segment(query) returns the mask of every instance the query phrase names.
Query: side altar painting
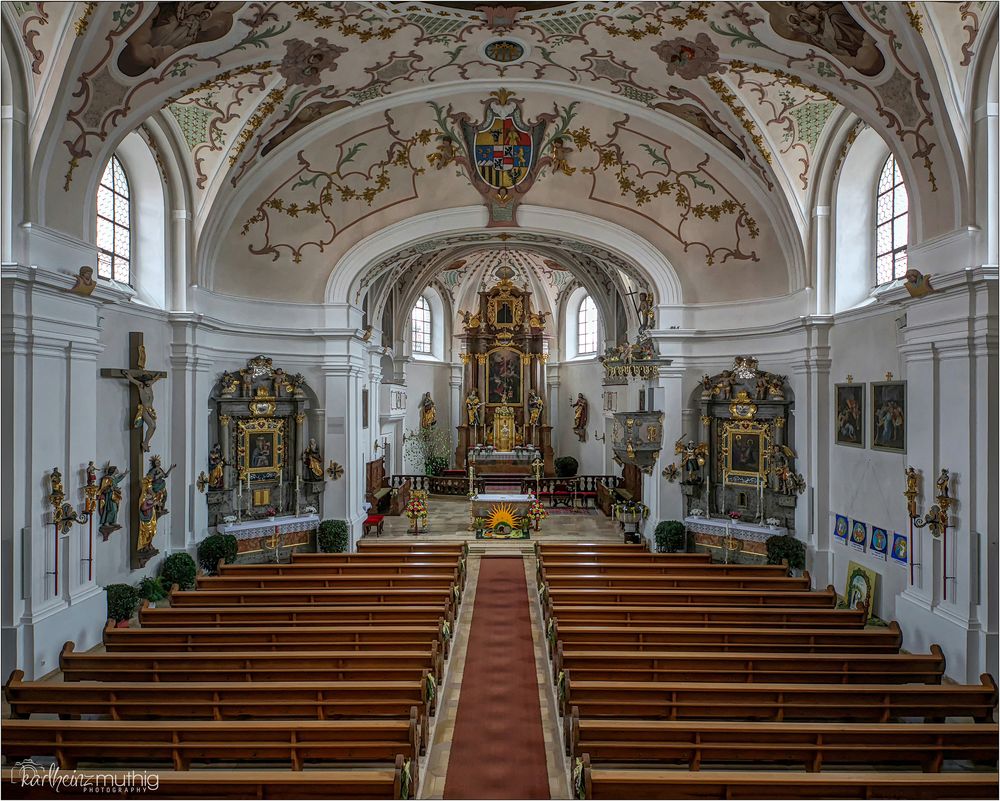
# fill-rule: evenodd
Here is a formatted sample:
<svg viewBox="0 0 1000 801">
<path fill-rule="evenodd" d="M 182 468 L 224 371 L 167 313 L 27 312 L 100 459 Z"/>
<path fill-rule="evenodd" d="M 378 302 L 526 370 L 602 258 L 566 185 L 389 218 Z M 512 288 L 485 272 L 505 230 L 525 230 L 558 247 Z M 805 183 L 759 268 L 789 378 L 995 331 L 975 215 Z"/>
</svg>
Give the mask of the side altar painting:
<svg viewBox="0 0 1000 801">
<path fill-rule="evenodd" d="M 206 480 L 210 526 L 239 528 L 238 540 L 246 530 L 254 534 L 255 521 L 277 520 L 277 524 L 261 529 L 261 535 L 240 541 L 241 553 L 265 547 L 261 541 L 278 530 L 287 533 L 281 547 L 298 547 L 309 542 L 325 487 L 325 473 L 320 448 L 307 423 L 309 388 L 302 374 L 291 374 L 274 365 L 271 358 L 261 355 L 248 360 L 244 368 L 221 375 L 210 400 L 214 414 Z"/>
</svg>

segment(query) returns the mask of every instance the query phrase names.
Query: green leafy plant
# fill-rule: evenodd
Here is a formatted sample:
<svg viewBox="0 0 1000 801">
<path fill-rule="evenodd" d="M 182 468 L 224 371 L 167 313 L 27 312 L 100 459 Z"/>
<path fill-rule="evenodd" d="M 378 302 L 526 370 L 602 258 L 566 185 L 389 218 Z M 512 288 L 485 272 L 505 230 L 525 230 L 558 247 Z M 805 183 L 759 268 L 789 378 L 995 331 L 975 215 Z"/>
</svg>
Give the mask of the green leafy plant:
<svg viewBox="0 0 1000 801">
<path fill-rule="evenodd" d="M 438 476 L 442 474 L 449 464 L 449 460 L 446 458 L 438 456 L 432 456 L 425 465 L 425 471 L 427 475 Z"/>
<path fill-rule="evenodd" d="M 107 611 L 108 617 L 118 622 L 129 620 L 135 612 L 138 606 L 140 598 L 138 590 L 133 586 L 125 584 L 112 584 L 105 587 L 107 598 Z"/>
<path fill-rule="evenodd" d="M 320 523 L 317 538 L 318 551 L 329 553 L 339 553 L 347 551 L 349 542 L 349 530 L 346 520 L 325 520 Z"/>
<path fill-rule="evenodd" d="M 786 560 L 790 569 L 801 570 L 805 568 L 805 559 L 806 551 L 805 544 L 790 535 L 777 535 L 766 539 L 767 564 L 780 564 Z"/>
<path fill-rule="evenodd" d="M 168 556 L 163 562 L 160 573 L 161 582 L 168 588 L 177 583 L 181 590 L 191 589 L 194 585 L 197 572 L 197 567 L 193 558 L 185 552 L 180 552 Z"/>
<path fill-rule="evenodd" d="M 167 597 L 167 590 L 159 577 L 151 576 L 147 576 L 140 580 L 137 589 L 139 597 L 151 602 L 162 600 Z"/>
<path fill-rule="evenodd" d="M 675 520 L 661 521 L 656 527 L 654 534 L 657 552 L 674 552 L 686 550 L 686 527 L 682 522 Z"/>
<path fill-rule="evenodd" d="M 416 465 L 423 465 L 426 475 L 438 475 L 450 464 L 451 442 L 451 433 L 442 426 L 431 428 L 423 428 L 406 433 L 404 451 L 408 461 Z"/>
<path fill-rule="evenodd" d="M 234 562 L 238 551 L 238 542 L 235 536 L 228 534 L 216 534 L 206 537 L 198 546 L 198 560 L 202 570 L 208 573 L 215 573 L 219 559 L 224 559 L 230 564 Z"/>
<path fill-rule="evenodd" d="M 559 457 L 554 460 L 554 467 L 556 476 L 561 477 L 571 477 L 576 475 L 579 467 L 579 463 L 574 457 L 568 456 Z"/>
</svg>

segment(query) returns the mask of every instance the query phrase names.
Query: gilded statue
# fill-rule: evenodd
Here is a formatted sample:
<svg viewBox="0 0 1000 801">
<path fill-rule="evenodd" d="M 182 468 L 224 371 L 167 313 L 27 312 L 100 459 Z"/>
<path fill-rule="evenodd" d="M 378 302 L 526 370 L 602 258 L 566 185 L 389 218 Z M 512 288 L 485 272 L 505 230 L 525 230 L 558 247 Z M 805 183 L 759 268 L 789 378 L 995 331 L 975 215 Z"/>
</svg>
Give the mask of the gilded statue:
<svg viewBox="0 0 1000 801">
<path fill-rule="evenodd" d="M 420 425 L 422 429 L 427 429 L 433 427 L 436 423 L 436 407 L 435 403 L 431 397 L 430 391 L 424 393 L 420 406 L 421 421 Z"/>
<path fill-rule="evenodd" d="M 220 393 L 222 397 L 230 397 L 234 395 L 239 391 L 240 383 L 239 375 L 225 371 L 220 380 Z"/>
<path fill-rule="evenodd" d="M 150 456 L 150 465 L 146 475 L 150 480 L 156 508 L 156 516 L 161 517 L 167 515 L 166 503 L 167 497 L 166 480 L 177 464 L 172 464 L 170 468 L 164 471 L 161 464 L 161 458 L 157 455 Z"/>
<path fill-rule="evenodd" d="M 533 390 L 529 390 L 528 405 L 529 416 L 528 423 L 529 426 L 536 426 L 540 424 L 541 420 L 541 415 L 544 409 L 544 402 L 541 396 Z"/>
<path fill-rule="evenodd" d="M 81 266 L 74 284 L 68 291 L 72 293 L 86 297 L 91 295 L 98 284 L 93 277 L 93 268 L 89 266 Z"/>
<path fill-rule="evenodd" d="M 716 395 L 721 399 L 728 400 L 732 398 L 733 389 L 737 382 L 735 375 L 729 370 L 725 370 L 720 376 L 712 393 Z"/>
<path fill-rule="evenodd" d="M 482 425 L 481 412 L 483 403 L 479 397 L 476 389 L 472 388 L 466 397 L 465 402 L 469 427 L 475 428 Z"/>
<path fill-rule="evenodd" d="M 654 327 L 655 323 L 655 313 L 653 308 L 652 297 L 650 293 L 640 291 L 637 311 L 639 319 L 639 324 L 638 331 L 641 336 Z"/>
<path fill-rule="evenodd" d="M 139 522 L 139 530 L 136 550 L 141 553 L 152 548 L 152 541 L 156 534 L 158 520 L 156 494 L 153 488 L 153 480 L 148 473 L 140 479 L 140 490 L 138 516 Z"/>
<path fill-rule="evenodd" d="M 213 490 L 219 490 L 224 489 L 224 470 L 225 462 L 223 457 L 221 445 L 217 442 L 211 449 L 208 458 L 209 467 L 208 484 L 209 488 Z"/>
<path fill-rule="evenodd" d="M 587 427 L 589 412 L 589 407 L 588 400 L 580 393 L 575 401 L 571 402 L 571 406 L 574 410 L 574 420 L 573 429 L 580 442 L 586 442 Z"/>
<path fill-rule="evenodd" d="M 322 481 L 324 477 L 324 471 L 321 454 L 317 444 L 314 438 L 310 438 L 307 447 L 303 452 L 302 459 L 305 469 L 305 476 L 306 480 L 317 481 Z"/>
<path fill-rule="evenodd" d="M 100 524 L 99 531 L 105 538 L 122 527 L 116 523 L 122 496 L 120 485 L 129 470 L 119 473 L 116 466 L 109 464 L 104 470 L 98 488 L 98 509 Z"/>
<path fill-rule="evenodd" d="M 681 456 L 681 466 L 683 473 L 682 483 L 689 484 L 699 484 L 702 480 L 701 471 L 708 459 L 708 445 L 704 443 L 695 443 L 692 439 L 685 442 L 678 440 L 675 444 L 675 453 Z"/>
</svg>

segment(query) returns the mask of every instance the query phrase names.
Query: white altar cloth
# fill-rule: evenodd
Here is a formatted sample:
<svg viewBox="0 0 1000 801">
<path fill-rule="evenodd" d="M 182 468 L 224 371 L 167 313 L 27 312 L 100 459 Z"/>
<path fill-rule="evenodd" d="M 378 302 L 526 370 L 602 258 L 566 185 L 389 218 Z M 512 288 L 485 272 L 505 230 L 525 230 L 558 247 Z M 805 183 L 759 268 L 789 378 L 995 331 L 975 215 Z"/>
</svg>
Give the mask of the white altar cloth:
<svg viewBox="0 0 1000 801">
<path fill-rule="evenodd" d="M 319 517 L 315 513 L 305 515 L 296 515 L 277 516 L 273 519 L 269 518 L 250 520 L 218 526 L 218 532 L 224 534 L 233 534 L 238 540 L 255 538 L 274 534 L 277 529 L 277 534 L 287 534 L 313 530 L 319 527 Z"/>
<path fill-rule="evenodd" d="M 773 536 L 784 535 L 788 533 L 788 529 L 784 527 L 774 527 L 739 521 L 735 521 L 728 518 L 710 518 L 691 516 L 686 516 L 683 523 L 690 532 L 723 536 L 727 535 L 727 523 L 729 534 L 737 539 L 749 541 L 762 542 Z"/>
</svg>

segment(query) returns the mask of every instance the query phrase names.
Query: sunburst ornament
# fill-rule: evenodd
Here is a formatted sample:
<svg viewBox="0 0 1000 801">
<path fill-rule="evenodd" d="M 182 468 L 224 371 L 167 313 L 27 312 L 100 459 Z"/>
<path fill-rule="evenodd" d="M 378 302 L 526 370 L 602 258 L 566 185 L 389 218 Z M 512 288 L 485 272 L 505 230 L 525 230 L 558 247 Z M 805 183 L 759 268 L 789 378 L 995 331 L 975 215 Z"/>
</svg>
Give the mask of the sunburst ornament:
<svg viewBox="0 0 1000 801">
<path fill-rule="evenodd" d="M 490 515 L 487 521 L 487 527 L 495 532 L 499 526 L 505 525 L 512 530 L 517 528 L 517 518 L 515 514 L 515 510 L 510 504 L 499 504 L 492 507 L 490 511 Z"/>
</svg>

